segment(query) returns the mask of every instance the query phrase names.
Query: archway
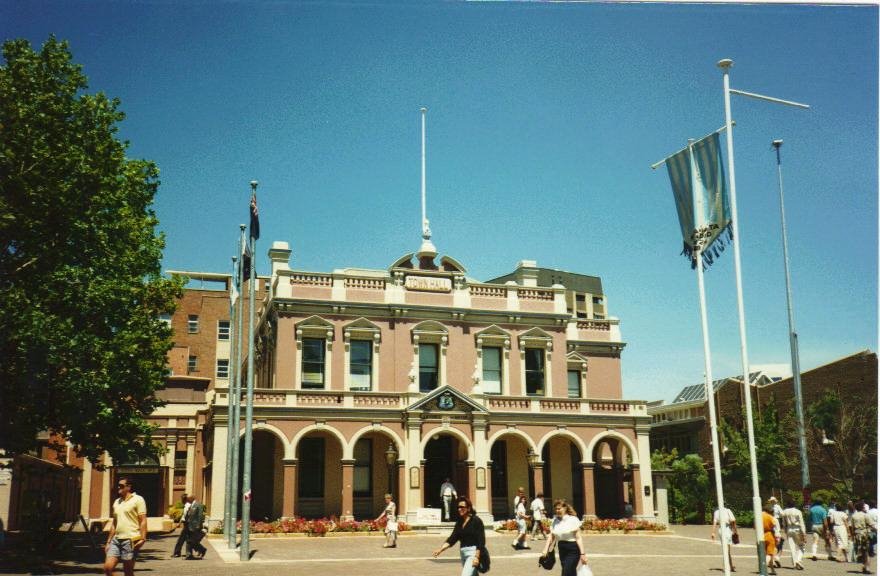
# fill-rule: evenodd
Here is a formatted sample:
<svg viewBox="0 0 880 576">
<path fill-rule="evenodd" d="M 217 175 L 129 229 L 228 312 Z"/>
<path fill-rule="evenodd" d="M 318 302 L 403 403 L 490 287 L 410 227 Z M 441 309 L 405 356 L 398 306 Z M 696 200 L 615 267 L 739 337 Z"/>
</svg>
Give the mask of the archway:
<svg viewBox="0 0 880 576">
<path fill-rule="evenodd" d="M 490 485 L 492 499 L 491 506 L 491 512 L 495 518 L 513 518 L 513 501 L 519 487 L 523 487 L 530 496 L 534 495 L 534 484 L 528 461 L 528 450 L 533 447 L 525 437 L 515 433 L 504 433 L 496 438 L 492 443 L 490 449 L 491 468 Z"/>
<path fill-rule="evenodd" d="M 403 512 L 401 508 L 398 474 L 401 446 L 397 445 L 391 435 L 378 431 L 371 431 L 355 438 L 352 447 L 352 457 L 354 461 L 353 480 L 353 514 L 356 519 L 371 519 L 379 515 L 384 507 L 384 493 L 392 493 L 398 508 L 398 514 Z M 390 465 L 388 461 L 389 447 L 395 456 L 394 460 Z"/>
<path fill-rule="evenodd" d="M 336 435 L 327 431 L 316 431 L 308 433 L 298 440 L 296 447 L 297 470 L 296 515 L 308 518 L 317 518 L 342 515 L 342 469 L 340 465 L 343 454 L 343 446 Z"/>
<path fill-rule="evenodd" d="M 548 439 L 543 445 L 541 456 L 543 463 L 543 491 L 547 510 L 551 509 L 550 503 L 554 500 L 562 498 L 569 502 L 579 514 L 585 514 L 585 508 L 583 482 L 583 472 L 581 451 L 576 443 L 566 436 L 557 435 Z"/>
<path fill-rule="evenodd" d="M 595 464 L 594 473 L 594 489 L 596 508 L 596 515 L 601 518 L 624 518 L 626 503 L 636 504 L 632 477 L 632 470 L 629 466 L 632 460 L 632 455 L 627 445 L 621 439 L 610 437 L 604 437 L 595 444 L 592 457 Z"/>
<path fill-rule="evenodd" d="M 253 430 L 252 441 L 251 488 L 250 519 L 255 520 L 273 520 L 282 516 L 283 492 L 283 469 L 281 462 L 284 456 L 284 446 L 281 440 L 274 433 L 267 430 L 257 428 Z M 239 487 L 243 487 L 244 453 L 244 437 L 240 439 L 239 480 Z M 241 493 L 238 493 L 238 515 L 241 520 L 242 507 Z"/>
<path fill-rule="evenodd" d="M 441 486 L 447 478 L 452 482 L 458 495 L 463 496 L 469 496 L 468 447 L 463 441 L 450 433 L 439 432 L 434 434 L 425 446 L 423 457 L 425 462 L 424 471 L 423 502 L 426 507 L 443 509 L 443 501 L 441 493 Z"/>
</svg>

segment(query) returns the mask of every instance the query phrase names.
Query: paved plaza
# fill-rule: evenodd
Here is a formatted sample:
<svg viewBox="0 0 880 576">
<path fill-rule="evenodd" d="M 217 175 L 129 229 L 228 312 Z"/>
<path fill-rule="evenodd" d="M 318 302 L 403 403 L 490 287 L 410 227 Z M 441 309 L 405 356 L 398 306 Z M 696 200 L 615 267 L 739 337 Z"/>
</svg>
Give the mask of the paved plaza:
<svg viewBox="0 0 880 576">
<path fill-rule="evenodd" d="M 152 534 L 138 562 L 136 573 L 146 576 L 173 575 L 249 575 L 308 574 L 319 573 L 323 576 L 354 576 L 384 573 L 425 576 L 456 576 L 460 573 L 457 548 L 448 550 L 438 559 L 431 559 L 431 552 L 447 537 L 446 533 L 403 535 L 396 549 L 382 549 L 384 538 L 373 536 L 356 536 L 313 538 L 255 538 L 252 542 L 252 561 L 245 563 L 239 562 L 237 553 L 228 552 L 224 540 L 211 539 L 206 559 L 191 561 L 170 557 L 177 532 L 170 534 Z M 709 539 L 709 528 L 704 526 L 676 526 L 672 535 L 585 535 L 588 558 L 596 576 L 669 575 L 720 575 L 720 548 Z M 505 576 L 545 574 L 537 565 L 538 550 L 543 541 L 533 542 L 533 550 L 513 551 L 509 535 L 487 533 L 487 544 L 492 557 L 492 573 Z M 94 558 L 76 558 L 87 555 L 84 549 L 68 552 L 68 558 L 49 566 L 11 566 L 0 564 L 0 573 L 25 574 L 102 574 L 101 563 Z M 860 564 L 805 560 L 805 572 L 795 571 L 786 551 L 779 574 L 843 575 L 860 573 Z M 734 547 L 734 561 L 738 574 L 757 574 L 754 541 L 742 531 L 743 543 Z M 559 574 L 558 564 L 551 574 Z"/>
</svg>

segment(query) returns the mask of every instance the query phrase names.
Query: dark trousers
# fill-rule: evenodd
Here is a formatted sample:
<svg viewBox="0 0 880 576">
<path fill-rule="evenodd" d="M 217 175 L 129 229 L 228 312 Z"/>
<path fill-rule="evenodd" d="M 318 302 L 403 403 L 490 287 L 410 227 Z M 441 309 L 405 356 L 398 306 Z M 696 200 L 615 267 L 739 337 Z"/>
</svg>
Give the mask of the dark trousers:
<svg viewBox="0 0 880 576">
<path fill-rule="evenodd" d="M 186 524 L 181 524 L 181 531 L 175 545 L 173 554 L 178 557 L 181 553 L 184 543 L 188 541 L 188 532 Z"/>
<path fill-rule="evenodd" d="M 200 529 L 195 531 L 188 531 L 187 548 L 188 555 L 191 555 L 194 550 L 203 556 L 207 550 L 204 546 L 200 544 L 201 541 L 204 536 L 204 532 Z"/>
<path fill-rule="evenodd" d="M 562 576 L 576 576 L 577 572 L 578 564 L 580 560 L 580 552 L 576 542 L 562 541 L 558 542 L 559 559 L 562 570 Z"/>
</svg>

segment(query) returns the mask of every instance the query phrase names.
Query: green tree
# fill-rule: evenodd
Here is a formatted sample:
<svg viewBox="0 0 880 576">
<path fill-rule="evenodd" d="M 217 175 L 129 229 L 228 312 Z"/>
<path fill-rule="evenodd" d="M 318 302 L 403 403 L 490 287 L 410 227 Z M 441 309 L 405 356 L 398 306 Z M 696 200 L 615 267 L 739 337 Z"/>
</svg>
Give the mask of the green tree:
<svg viewBox="0 0 880 576">
<path fill-rule="evenodd" d="M 157 220 L 151 207 L 158 185 L 158 168 L 150 161 L 125 158 L 128 143 L 116 139 L 117 125 L 124 117 L 117 100 L 101 94 L 84 94 L 88 80 L 72 58 L 67 44 L 52 37 L 36 52 L 25 39 L 4 42 L 0 80 L 0 325 L 4 326 L 0 338 L 0 447 L 13 454 L 34 448 L 36 435 L 44 430 L 60 434 L 94 463 L 105 450 L 115 459 L 156 454 L 147 417 L 160 403 L 154 393 L 163 383 L 172 333 L 159 314 L 171 312 L 182 290 L 179 282 L 162 278 L 159 267 L 165 239 L 156 233 Z"/>
<path fill-rule="evenodd" d="M 780 488 L 783 468 L 796 464 L 796 452 L 791 449 L 797 446 L 796 431 L 793 415 L 789 414 L 781 418 L 777 409 L 775 397 L 771 396 L 769 402 L 753 413 L 756 458 L 759 480 L 766 487 Z M 725 451 L 724 457 L 727 465 L 723 472 L 734 480 L 745 481 L 751 477 L 750 458 L 746 431 L 722 419 L 719 427 Z M 741 420 L 745 421 L 744 413 Z"/>
<path fill-rule="evenodd" d="M 705 510 L 709 495 L 709 477 L 702 460 L 697 454 L 688 454 L 679 458 L 678 451 L 674 448 L 671 452 L 661 451 L 655 451 L 652 455 L 652 470 L 661 470 L 671 472 L 668 481 L 667 495 L 671 522 L 684 522 L 689 518 L 695 519 L 701 523 L 705 521 Z"/>
</svg>

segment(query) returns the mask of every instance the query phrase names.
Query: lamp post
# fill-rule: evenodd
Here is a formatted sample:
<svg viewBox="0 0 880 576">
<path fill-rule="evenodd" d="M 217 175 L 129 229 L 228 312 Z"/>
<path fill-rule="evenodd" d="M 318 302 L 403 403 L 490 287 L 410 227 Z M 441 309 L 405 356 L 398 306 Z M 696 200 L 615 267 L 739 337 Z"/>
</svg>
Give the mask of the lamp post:
<svg viewBox="0 0 880 576">
<path fill-rule="evenodd" d="M 539 457 L 537 453 L 530 447 L 529 447 L 527 455 L 528 464 L 530 469 L 534 469 L 538 462 Z"/>
<path fill-rule="evenodd" d="M 392 500 L 396 501 L 394 497 L 394 477 L 393 472 L 397 461 L 398 455 L 393 442 L 390 442 L 385 452 L 385 456 L 388 469 L 388 493 L 392 495 Z"/>
</svg>

